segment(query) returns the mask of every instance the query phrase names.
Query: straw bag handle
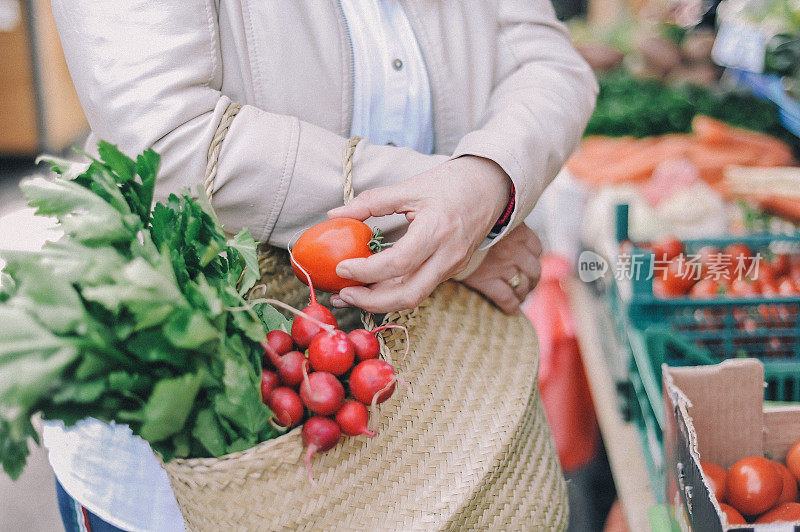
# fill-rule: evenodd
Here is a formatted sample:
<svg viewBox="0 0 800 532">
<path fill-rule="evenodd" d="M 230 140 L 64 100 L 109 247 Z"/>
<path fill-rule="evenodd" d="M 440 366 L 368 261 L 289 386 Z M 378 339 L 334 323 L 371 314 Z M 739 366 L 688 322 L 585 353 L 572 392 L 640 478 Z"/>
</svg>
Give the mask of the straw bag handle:
<svg viewBox="0 0 800 532">
<path fill-rule="evenodd" d="M 362 138 L 358 136 L 354 136 L 349 138 L 346 144 L 343 160 L 343 199 L 346 206 L 355 196 L 353 188 L 353 178 L 352 174 L 353 168 L 353 163 L 352 159 L 354 155 L 356 147 Z"/>
<path fill-rule="evenodd" d="M 353 158 L 357 145 L 363 139 L 357 135 L 349 138 L 346 144 L 343 159 L 343 199 L 346 206 L 355 196 L 353 186 Z M 373 314 L 368 312 L 362 312 L 361 320 L 366 329 L 370 330 L 376 327 Z"/>
<path fill-rule="evenodd" d="M 219 156 L 221 151 L 222 143 L 234 119 L 243 106 L 236 102 L 230 102 L 226 108 L 214 133 L 207 152 L 207 163 L 203 183 L 203 187 L 210 205 L 213 199 L 214 181 L 217 174 Z M 275 253 L 265 252 L 259 254 L 258 259 L 260 267 L 264 267 L 265 264 L 276 260 Z"/>
<path fill-rule="evenodd" d="M 213 136 L 207 152 L 207 163 L 203 185 L 210 204 L 213 198 L 213 192 L 214 182 L 217 172 L 217 166 L 222 143 L 236 115 L 242 107 L 240 103 L 231 102 L 224 111 L 219 124 Z"/>
<path fill-rule="evenodd" d="M 212 137 L 211 142 L 207 151 L 207 163 L 203 183 L 203 188 L 206 194 L 209 204 L 212 204 L 214 188 L 214 181 L 217 174 L 219 156 L 221 151 L 222 143 L 234 119 L 243 106 L 236 102 L 230 102 L 223 113 L 219 123 Z M 267 252 L 263 253 L 259 253 L 258 259 L 260 268 L 263 268 L 266 264 L 276 260 L 274 253 Z"/>
</svg>

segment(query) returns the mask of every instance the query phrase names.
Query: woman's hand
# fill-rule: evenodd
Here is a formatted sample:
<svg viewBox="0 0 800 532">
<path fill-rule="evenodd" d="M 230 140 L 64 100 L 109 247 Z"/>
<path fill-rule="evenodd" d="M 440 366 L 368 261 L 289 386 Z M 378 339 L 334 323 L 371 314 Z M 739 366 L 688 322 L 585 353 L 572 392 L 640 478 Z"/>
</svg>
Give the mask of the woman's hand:
<svg viewBox="0 0 800 532">
<path fill-rule="evenodd" d="M 495 303 L 500 309 L 509 314 L 516 313 L 525 297 L 538 283 L 541 271 L 539 260 L 542 251 L 541 243 L 535 233 L 525 225 L 521 224 L 506 234 L 501 241 L 491 247 L 480 266 L 462 282 L 483 294 Z M 520 282 L 516 288 L 512 287 L 512 280 Z"/>
<path fill-rule="evenodd" d="M 464 156 L 447 162 L 395 185 L 364 191 L 346 206 L 329 211 L 329 217 L 352 217 L 360 220 L 403 212 L 410 223 L 406 234 L 391 247 L 368 258 L 342 261 L 335 270 L 339 276 L 364 282 L 370 286 L 348 287 L 332 298 L 332 305 L 339 307 L 351 305 L 372 312 L 387 312 L 415 307 L 441 283 L 464 269 L 473 253 L 484 239 L 508 203 L 511 185 L 509 176 L 494 161 L 474 156 Z"/>
</svg>

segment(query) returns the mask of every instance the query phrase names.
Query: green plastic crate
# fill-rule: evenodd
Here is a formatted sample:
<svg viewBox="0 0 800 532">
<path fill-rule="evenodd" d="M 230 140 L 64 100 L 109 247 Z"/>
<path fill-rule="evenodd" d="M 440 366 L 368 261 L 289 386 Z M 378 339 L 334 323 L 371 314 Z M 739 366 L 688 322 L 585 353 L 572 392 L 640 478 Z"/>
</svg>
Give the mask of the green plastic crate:
<svg viewBox="0 0 800 532">
<path fill-rule="evenodd" d="M 663 431 L 663 401 L 660 397 L 660 384 L 653 381 L 648 355 L 643 349 L 640 334 L 630 325 L 625 308 L 620 301 L 616 283 L 612 281 L 607 288 L 607 302 L 611 311 L 611 316 L 618 342 L 627 352 L 628 380 L 627 385 L 620 388 L 622 399 L 625 419 L 635 424 L 645 460 L 645 464 L 656 501 L 664 504 L 663 483 L 663 449 L 662 445 Z M 644 364 L 645 371 L 638 371 L 639 364 Z"/>
<path fill-rule="evenodd" d="M 652 280 L 646 273 L 625 281 L 631 283 L 631 297 L 626 306 L 631 325 L 641 330 L 654 326 L 662 326 L 679 333 L 693 345 L 708 351 L 715 363 L 727 358 L 748 356 L 758 358 L 765 362 L 800 362 L 800 297 L 752 298 L 722 298 L 697 301 L 686 297 L 662 299 L 653 295 Z M 703 246 L 712 245 L 721 249 L 732 243 L 743 242 L 756 252 L 764 249 L 800 251 L 800 235 L 756 234 L 758 235 L 688 240 L 683 241 L 687 254 L 693 254 Z M 654 258 L 651 252 L 635 247 L 630 254 L 636 257 L 642 272 L 650 272 Z M 621 240 L 627 239 L 627 208 L 617 210 L 617 237 Z M 679 356 L 664 361 L 671 365 L 686 365 Z"/>
</svg>

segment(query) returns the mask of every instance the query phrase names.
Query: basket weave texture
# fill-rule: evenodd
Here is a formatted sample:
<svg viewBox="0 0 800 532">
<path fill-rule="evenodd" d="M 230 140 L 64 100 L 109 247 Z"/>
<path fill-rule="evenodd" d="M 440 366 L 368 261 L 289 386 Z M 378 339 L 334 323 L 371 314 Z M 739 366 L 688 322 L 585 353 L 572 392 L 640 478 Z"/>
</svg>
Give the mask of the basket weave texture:
<svg viewBox="0 0 800 532">
<path fill-rule="evenodd" d="M 535 333 L 524 316 L 507 317 L 478 295 L 456 282 L 447 282 L 416 309 L 387 315 L 384 322 L 404 325 L 409 329 L 411 349 L 406 357 L 404 333 L 392 329 L 382 332 L 384 343 L 399 373 L 411 382 L 411 389 L 399 387 L 392 398 L 378 407 L 379 435 L 375 438 L 344 438 L 333 450 L 313 458 L 316 484 L 311 485 L 305 476 L 299 428 L 251 449 L 219 458 L 175 460 L 165 465 L 188 530 L 533 530 L 564 529 L 566 522 L 566 490 L 535 385 L 538 363 Z M 267 283 L 284 288 L 278 298 L 294 290 L 286 283 Z"/>
<path fill-rule="evenodd" d="M 531 324 L 523 315 L 506 316 L 479 295 L 457 282 L 446 282 L 416 309 L 385 315 L 383 324 L 399 324 L 409 329 L 409 352 L 403 332 L 392 328 L 380 333 L 383 355 L 412 387 L 398 387 L 392 397 L 371 412 L 379 421 L 377 438 L 343 438 L 335 448 L 313 458 L 316 483 L 309 483 L 302 458 L 303 448 L 299 428 L 242 452 L 217 458 L 177 459 L 164 465 L 188 531 L 246 530 L 399 530 L 564 530 L 567 523 L 566 489 L 536 386 L 538 367 L 538 343 Z M 251 292 L 251 297 L 273 297 L 301 309 L 308 303 L 308 289 L 294 277 L 286 252 L 266 247 L 259 258 L 261 281 Z M 359 138 L 348 141 L 343 162 L 345 203 L 353 198 L 352 159 Z M 374 319 L 353 310 L 334 311 L 341 329 L 350 330 Z M 239 107 L 231 103 L 214 139 L 220 145 Z M 211 145 L 205 186 L 211 197 L 218 150 Z"/>
</svg>

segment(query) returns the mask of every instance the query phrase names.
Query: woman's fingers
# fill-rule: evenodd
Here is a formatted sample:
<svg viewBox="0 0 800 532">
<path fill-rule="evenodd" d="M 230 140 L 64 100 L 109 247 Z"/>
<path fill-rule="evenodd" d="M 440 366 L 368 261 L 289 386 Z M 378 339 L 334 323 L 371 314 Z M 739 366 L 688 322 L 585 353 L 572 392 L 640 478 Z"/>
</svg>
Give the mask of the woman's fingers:
<svg viewBox="0 0 800 532">
<path fill-rule="evenodd" d="M 517 258 L 517 265 L 522 275 L 526 280 L 524 293 L 521 289 L 517 292 L 527 295 L 527 293 L 535 287 L 539 280 L 541 273 L 541 266 L 537 257 L 526 250 L 522 250 Z"/>
<path fill-rule="evenodd" d="M 516 287 L 511 285 L 508 281 L 513 278 L 513 274 L 501 279 L 509 285 L 516 296 L 523 300 L 533 287 L 533 281 L 529 275 L 520 269 L 516 272 L 519 276 L 519 283 Z"/>
<path fill-rule="evenodd" d="M 424 215 L 420 215 L 415 221 L 410 224 L 406 233 L 391 247 L 369 257 L 344 260 L 337 265 L 336 272 L 340 277 L 351 279 L 366 283 L 373 283 L 407 275 L 417 270 L 434 252 L 440 246 L 432 234 L 434 228 Z"/>
<path fill-rule="evenodd" d="M 351 306 L 340 298 L 337 294 L 333 294 L 330 299 L 331 305 L 335 308 L 347 308 Z"/>
<path fill-rule="evenodd" d="M 507 282 L 498 278 L 487 280 L 479 290 L 491 300 L 504 312 L 508 314 L 513 314 L 517 312 L 522 301 L 522 299 L 511 287 Z"/>
<path fill-rule="evenodd" d="M 444 268 L 441 258 L 438 254 L 433 256 L 411 275 L 403 277 L 396 277 L 367 286 L 351 287 L 343 288 L 338 297 L 345 302 L 369 312 L 386 312 L 412 308 L 416 307 L 426 297 L 431 294 L 442 279 L 441 275 Z"/>
<path fill-rule="evenodd" d="M 534 232 L 523 225 L 512 230 L 505 238 L 490 249 L 488 254 L 477 270 L 463 282 L 484 294 L 506 313 L 515 313 L 522 301 L 537 284 L 541 274 L 541 267 L 538 256 L 541 251 L 541 244 Z M 516 274 L 520 275 L 517 288 L 512 287 L 510 281 L 514 280 Z"/>
<path fill-rule="evenodd" d="M 542 250 L 542 244 L 536 233 L 524 224 L 521 224 L 518 229 L 522 229 L 519 236 L 519 237 L 523 245 L 527 249 L 537 257 L 541 256 Z"/>
<path fill-rule="evenodd" d="M 402 182 L 390 186 L 367 190 L 362 192 L 346 205 L 331 210 L 327 213 L 329 218 L 346 217 L 358 219 L 363 221 L 370 217 L 378 217 L 398 213 L 406 213 L 410 208 L 409 202 L 413 201 L 413 193 L 408 183 Z"/>
</svg>

